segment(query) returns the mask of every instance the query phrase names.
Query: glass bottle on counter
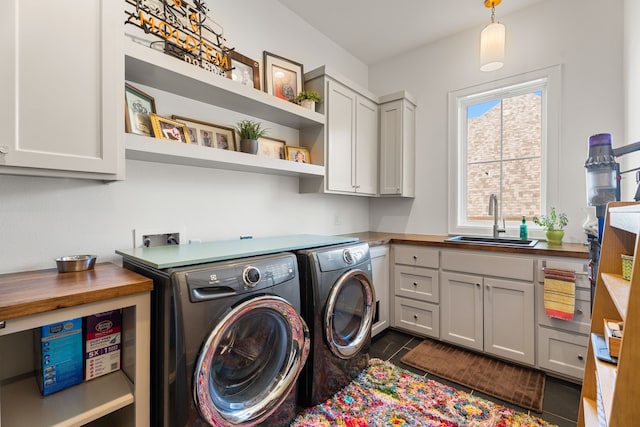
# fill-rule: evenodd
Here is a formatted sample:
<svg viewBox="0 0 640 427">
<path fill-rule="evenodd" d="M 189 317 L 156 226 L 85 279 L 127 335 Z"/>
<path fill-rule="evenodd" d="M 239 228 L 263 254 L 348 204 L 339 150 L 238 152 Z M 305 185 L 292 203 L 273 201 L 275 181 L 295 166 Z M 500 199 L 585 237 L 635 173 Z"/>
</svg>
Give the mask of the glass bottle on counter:
<svg viewBox="0 0 640 427">
<path fill-rule="evenodd" d="M 524 215 L 522 218 L 522 221 L 520 227 L 520 239 L 523 240 L 527 240 L 528 238 L 528 232 L 527 228 L 526 219 Z"/>
</svg>

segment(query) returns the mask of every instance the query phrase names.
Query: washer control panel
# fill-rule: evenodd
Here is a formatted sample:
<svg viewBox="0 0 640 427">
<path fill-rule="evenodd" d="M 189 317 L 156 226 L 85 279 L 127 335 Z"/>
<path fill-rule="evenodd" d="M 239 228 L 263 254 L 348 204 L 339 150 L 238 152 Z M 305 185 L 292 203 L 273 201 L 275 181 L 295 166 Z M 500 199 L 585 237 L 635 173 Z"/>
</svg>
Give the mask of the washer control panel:
<svg viewBox="0 0 640 427">
<path fill-rule="evenodd" d="M 193 302 L 213 299 L 271 287 L 298 278 L 297 262 L 294 254 L 280 254 L 278 255 L 248 258 L 211 264 L 204 266 L 200 269 L 181 273 L 186 280 L 191 299 Z"/>
</svg>

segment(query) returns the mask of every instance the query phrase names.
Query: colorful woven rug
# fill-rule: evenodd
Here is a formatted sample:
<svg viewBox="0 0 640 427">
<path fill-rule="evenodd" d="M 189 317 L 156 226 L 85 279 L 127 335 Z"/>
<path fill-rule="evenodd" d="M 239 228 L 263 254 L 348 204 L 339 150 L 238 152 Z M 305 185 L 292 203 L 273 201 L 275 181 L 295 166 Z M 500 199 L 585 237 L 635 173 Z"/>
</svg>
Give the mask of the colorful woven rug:
<svg viewBox="0 0 640 427">
<path fill-rule="evenodd" d="M 296 427 L 319 426 L 355 427 L 376 426 L 461 426 L 485 427 L 515 426 L 522 427 L 549 426 L 553 425 L 543 420 L 488 401 L 434 381 L 428 380 L 379 359 L 371 359 L 369 367 L 346 387 L 324 403 L 308 409 L 299 415 L 291 425 Z"/>
</svg>

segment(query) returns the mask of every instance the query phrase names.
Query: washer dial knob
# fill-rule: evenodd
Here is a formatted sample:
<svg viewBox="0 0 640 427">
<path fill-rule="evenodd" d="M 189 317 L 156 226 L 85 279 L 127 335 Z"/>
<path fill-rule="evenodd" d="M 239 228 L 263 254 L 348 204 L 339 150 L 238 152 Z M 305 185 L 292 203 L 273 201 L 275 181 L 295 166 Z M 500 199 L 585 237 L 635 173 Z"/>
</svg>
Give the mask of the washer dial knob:
<svg viewBox="0 0 640 427">
<path fill-rule="evenodd" d="M 343 252 L 343 260 L 344 260 L 346 264 L 353 264 L 354 260 L 352 255 L 349 249 L 345 249 Z"/>
<path fill-rule="evenodd" d="M 243 272 L 243 281 L 245 285 L 252 288 L 257 285 L 261 278 L 261 274 L 258 268 L 248 265 L 250 266 L 246 266 Z"/>
</svg>

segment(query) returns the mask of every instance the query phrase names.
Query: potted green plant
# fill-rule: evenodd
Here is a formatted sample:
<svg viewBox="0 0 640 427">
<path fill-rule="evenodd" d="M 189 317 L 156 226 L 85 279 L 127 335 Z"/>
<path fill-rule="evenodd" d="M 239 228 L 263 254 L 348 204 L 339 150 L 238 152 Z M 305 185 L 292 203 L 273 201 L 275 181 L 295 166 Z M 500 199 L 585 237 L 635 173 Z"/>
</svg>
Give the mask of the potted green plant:
<svg viewBox="0 0 640 427">
<path fill-rule="evenodd" d="M 311 90 L 302 91 L 295 97 L 295 102 L 308 109 L 315 111 L 315 103 L 321 101 L 320 95 L 317 91 Z"/>
<path fill-rule="evenodd" d="M 242 120 L 236 124 L 235 130 L 238 132 L 240 139 L 240 150 L 245 153 L 256 154 L 258 150 L 258 139 L 267 134 L 268 130 L 262 127 L 261 123 L 249 120 Z"/>
<path fill-rule="evenodd" d="M 550 207 L 548 215 L 542 215 L 539 217 L 533 217 L 533 222 L 538 225 L 544 228 L 547 241 L 551 244 L 561 244 L 564 233 L 564 228 L 568 223 L 568 219 L 566 213 L 556 213 L 555 207 Z"/>
</svg>

